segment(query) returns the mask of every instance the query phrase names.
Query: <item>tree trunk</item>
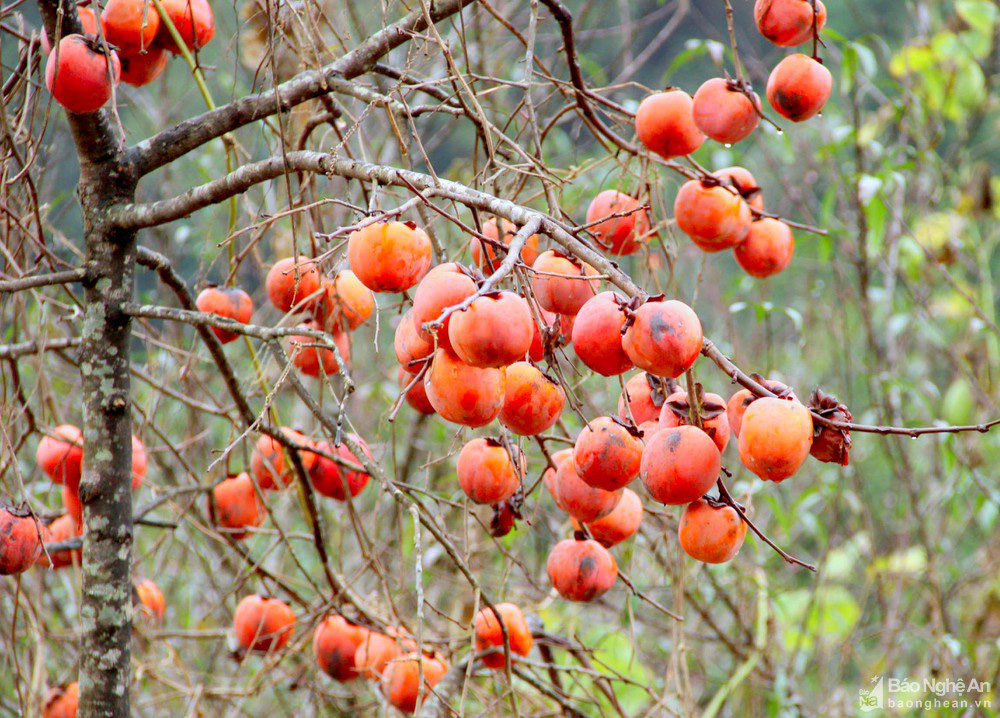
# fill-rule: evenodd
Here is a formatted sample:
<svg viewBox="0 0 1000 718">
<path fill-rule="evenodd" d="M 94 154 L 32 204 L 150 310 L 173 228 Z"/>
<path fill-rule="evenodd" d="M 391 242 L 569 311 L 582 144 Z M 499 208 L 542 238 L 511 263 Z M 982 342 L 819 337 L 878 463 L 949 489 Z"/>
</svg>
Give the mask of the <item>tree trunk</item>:
<svg viewBox="0 0 1000 718">
<path fill-rule="evenodd" d="M 83 213 L 85 244 L 85 311 L 80 358 L 84 415 L 84 466 L 79 491 L 83 506 L 84 534 L 82 556 L 81 659 L 78 678 L 80 693 L 78 713 L 79 718 L 128 718 L 132 608 L 132 547 L 131 434 L 129 348 L 132 320 L 120 307 L 132 299 L 137 234 L 113 229 L 107 219 L 111 206 L 135 201 L 135 171 L 124 161 L 121 140 L 106 109 L 85 115 L 66 113 L 81 164 L 78 194 Z M 61 36 L 82 31 L 73 0 L 62 0 Z M 60 0 L 38 0 L 48 36 L 55 39 Z"/>
</svg>

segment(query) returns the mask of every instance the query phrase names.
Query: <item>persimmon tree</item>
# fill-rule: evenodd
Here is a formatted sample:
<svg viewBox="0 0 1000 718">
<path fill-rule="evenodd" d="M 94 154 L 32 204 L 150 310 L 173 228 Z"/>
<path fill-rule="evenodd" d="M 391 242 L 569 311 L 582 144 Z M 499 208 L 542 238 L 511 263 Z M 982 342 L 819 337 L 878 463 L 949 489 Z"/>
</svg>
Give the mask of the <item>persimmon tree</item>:
<svg viewBox="0 0 1000 718">
<path fill-rule="evenodd" d="M 988 2 L 960 2 L 953 15 L 969 53 L 949 57 L 963 105 L 910 71 L 947 43 L 889 50 L 895 114 L 890 121 L 874 106 L 887 93 L 872 49 L 836 26 L 849 12 L 812 0 L 620 3 L 616 10 L 560 0 L 259 3 L 212 7 L 202 0 L 41 0 L 2 9 L 4 173 L 0 359 L 4 368 L 0 557 L 7 663 L 0 708 L 29 715 L 325 714 L 348 715 L 651 715 L 747 712 L 765 702 L 802 707 L 789 682 L 807 670 L 795 658 L 833 612 L 857 631 L 858 600 L 823 588 L 851 577 L 843 563 L 870 558 L 886 655 L 900 652 L 897 573 L 919 574 L 934 658 L 956 675 L 984 677 L 975 634 L 948 606 L 961 585 L 934 538 L 924 495 L 976 493 L 985 504 L 947 506 L 975 517 L 970 537 L 995 530 L 997 497 L 980 470 L 996 454 L 998 341 L 992 179 L 949 176 L 990 117 L 1000 21 Z M 951 216 L 924 217 L 932 173 L 905 160 L 940 120 L 961 138 L 937 149 L 946 186 L 973 186 Z M 958 222 L 984 239 L 977 247 L 954 246 L 936 229 Z M 873 474 L 881 496 L 904 497 L 883 524 L 867 483 Z M 931 381 L 948 383 L 944 407 L 926 398 Z M 850 536 L 825 529 L 846 517 L 863 526 Z M 775 585 L 807 598 L 796 608 Z"/>
</svg>

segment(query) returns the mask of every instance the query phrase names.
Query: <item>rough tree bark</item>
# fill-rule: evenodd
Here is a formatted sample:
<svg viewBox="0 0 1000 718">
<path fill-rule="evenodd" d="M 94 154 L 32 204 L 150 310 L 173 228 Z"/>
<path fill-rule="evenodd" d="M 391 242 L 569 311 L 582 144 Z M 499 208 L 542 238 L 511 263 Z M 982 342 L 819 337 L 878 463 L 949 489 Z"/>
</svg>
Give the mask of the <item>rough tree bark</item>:
<svg viewBox="0 0 1000 718">
<path fill-rule="evenodd" d="M 82 561 L 81 649 L 79 717 L 84 718 L 126 718 L 129 714 L 130 650 L 132 609 L 131 568 L 132 561 L 131 442 L 129 351 L 132 319 L 120 309 L 123 303 L 132 300 L 136 232 L 115 229 L 107 220 L 110 207 L 135 200 L 135 174 L 123 158 L 122 144 L 106 109 L 87 115 L 67 114 L 80 162 L 80 177 L 77 191 L 83 215 L 85 250 L 85 311 L 80 358 L 85 462 L 79 492 L 83 508 L 86 539 L 83 544 Z M 61 14 L 58 0 L 40 0 L 39 5 L 49 38 L 82 31 L 73 0 L 62 0 Z"/>
</svg>

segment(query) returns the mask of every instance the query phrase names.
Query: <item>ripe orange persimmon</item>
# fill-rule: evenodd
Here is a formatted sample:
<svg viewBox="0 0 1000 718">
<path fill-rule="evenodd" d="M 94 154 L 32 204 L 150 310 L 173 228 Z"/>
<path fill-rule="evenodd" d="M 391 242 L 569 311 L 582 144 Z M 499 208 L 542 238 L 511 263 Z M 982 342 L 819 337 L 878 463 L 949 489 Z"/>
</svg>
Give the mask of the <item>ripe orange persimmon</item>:
<svg viewBox="0 0 1000 718">
<path fill-rule="evenodd" d="M 590 486 L 612 492 L 624 487 L 638 475 L 643 451 L 643 441 L 618 420 L 611 417 L 600 417 L 588 422 L 580 432 L 574 446 L 574 462 L 578 476 Z"/>
<path fill-rule="evenodd" d="M 475 503 L 492 505 L 505 501 L 516 493 L 520 487 L 525 474 L 525 457 L 519 449 L 513 458 L 504 444 L 498 440 L 490 437 L 472 439 L 462 448 L 457 460 L 457 478 L 465 494 Z"/>
<path fill-rule="evenodd" d="M 620 501 L 622 489 L 611 491 L 595 487 L 583 481 L 578 472 L 575 462 L 572 458 L 561 462 L 555 476 L 556 503 L 571 516 L 584 523 L 593 522 L 608 515 Z"/>
<path fill-rule="evenodd" d="M 319 325 L 327 331 L 338 329 L 354 330 L 366 322 L 371 316 L 375 308 L 375 298 L 373 292 L 360 282 L 356 275 L 351 270 L 341 270 L 333 279 L 323 278 L 321 282 L 323 291 L 313 308 L 314 317 Z"/>
<path fill-rule="evenodd" d="M 359 675 L 355 662 L 355 656 L 358 648 L 369 633 L 369 629 L 349 623 L 343 616 L 336 615 L 325 618 L 314 631 L 313 650 L 317 663 L 322 671 L 332 678 L 340 682 L 347 682 L 355 679 Z"/>
<path fill-rule="evenodd" d="M 65 686 L 55 687 L 48 691 L 43 702 L 42 718 L 76 718 L 77 714 L 79 697 L 79 688 L 77 682 L 73 682 Z"/>
<path fill-rule="evenodd" d="M 606 593 L 615 583 L 618 573 L 617 563 L 612 554 L 597 541 L 567 539 L 559 542 L 552 550 L 547 560 L 547 572 L 551 582 L 561 596 L 569 601 L 589 602 Z"/>
<path fill-rule="evenodd" d="M 194 51 L 204 47 L 213 38 L 215 30 L 213 12 L 208 0 L 163 0 L 162 4 L 166 14 L 171 20 L 188 49 Z M 155 41 L 156 45 L 176 54 L 180 54 L 180 49 L 170 33 L 166 22 L 161 22 Z"/>
<path fill-rule="evenodd" d="M 296 621 L 295 614 L 289 606 L 279 599 L 262 597 L 258 595 L 249 595 L 242 599 L 238 605 L 233 620 L 236 639 L 240 646 L 248 651 L 261 652 L 277 651 L 284 647 L 291 637 Z"/>
<path fill-rule="evenodd" d="M 340 368 L 336 353 L 330 348 L 324 347 L 322 339 L 305 335 L 294 335 L 289 337 L 287 350 L 296 368 L 304 375 L 314 377 L 330 376 L 337 374 Z M 346 363 L 350 361 L 350 344 L 346 333 L 336 328 L 330 335 L 339 352 L 342 359 Z M 300 325 L 301 328 L 309 330 L 319 330 L 319 326 L 313 321 Z"/>
<path fill-rule="evenodd" d="M 609 189 L 601 192 L 591 202 L 586 213 L 586 222 L 589 226 L 589 232 L 597 238 L 598 242 L 608 253 L 622 256 L 634 254 L 641 248 L 650 230 L 649 215 L 638 199 L 614 190 Z M 611 216 L 622 214 L 625 216 Z"/>
<path fill-rule="evenodd" d="M 833 82 L 833 77 L 829 70 L 818 61 L 804 54 L 794 54 L 784 58 L 772 71 L 767 82 L 767 97 L 774 110 L 784 117 L 794 122 L 801 122 L 811 118 L 820 112 L 831 94 Z"/>
<path fill-rule="evenodd" d="M 528 352 L 528 356 L 532 361 L 539 362 L 545 357 L 546 346 L 556 347 L 569 345 L 572 341 L 571 336 L 575 321 L 575 316 L 571 315 L 567 316 L 550 312 L 540 307 L 536 307 L 541 321 L 541 327 L 532 315 L 533 334 L 531 345 Z"/>
<path fill-rule="evenodd" d="M 676 300 L 649 300 L 635 312 L 634 320 L 627 330 L 622 341 L 623 349 L 635 366 L 657 376 L 674 378 L 679 376 L 693 365 L 702 348 L 703 335 L 700 321 L 695 313 L 688 305 Z"/>
<path fill-rule="evenodd" d="M 593 297 L 585 303 L 576 316 L 573 326 L 572 343 L 577 355 L 588 368 L 604 376 L 617 376 L 632 367 L 632 363 L 622 347 L 622 330 L 626 322 L 626 315 L 622 307 L 628 302 L 614 291 L 605 291 Z"/>
<path fill-rule="evenodd" d="M 284 446 L 270 436 L 264 435 L 257 440 L 251 459 L 251 470 L 261 489 L 279 489 L 290 485 L 295 479 L 295 472 L 292 464 L 287 461 Z M 311 441 L 302 434 L 287 427 L 283 427 L 279 430 L 291 441 L 302 446 L 311 446 Z M 304 469 L 309 472 L 319 457 L 311 451 L 299 450 L 299 455 Z"/>
<path fill-rule="evenodd" d="M 503 630 L 494 610 L 487 607 L 479 611 L 474 619 L 475 649 L 477 653 L 499 646 L 500 650 L 483 657 L 483 664 L 489 668 L 498 669 L 504 667 L 505 663 Z M 507 631 L 509 650 L 513 660 L 513 656 L 527 656 L 533 645 L 533 637 L 520 608 L 512 603 L 501 603 L 494 606 Z"/>
<path fill-rule="evenodd" d="M 636 533 L 642 521 L 643 515 L 643 509 L 641 501 L 638 495 L 626 487 L 618 504 L 608 515 L 586 525 L 591 537 L 605 547 L 609 548 L 623 542 Z M 571 519 L 575 527 L 580 526 L 575 519 Z"/>
<path fill-rule="evenodd" d="M 133 491 L 139 487 L 145 479 L 147 471 L 147 456 L 143 445 L 140 439 L 133 434 L 131 437 L 132 455 L 131 464 L 131 487 Z"/>
<path fill-rule="evenodd" d="M 28 511 L 0 506 L 0 575 L 14 575 L 24 572 L 34 564 L 42 552 L 41 526 Z"/>
<path fill-rule="evenodd" d="M 815 23 L 817 32 L 824 27 L 827 17 L 827 12 L 822 0 L 815 1 L 815 19 L 812 0 L 756 0 L 754 8 L 754 16 L 757 27 L 761 34 L 777 46 L 792 47 L 812 40 Z"/>
<path fill-rule="evenodd" d="M 663 429 L 652 436 L 646 444 L 642 459 L 640 476 L 649 493 L 655 500 L 668 505 L 679 505 L 688 503 L 702 497 L 717 482 L 721 469 L 721 454 L 712 439 L 702 430 L 689 424 L 676 427 Z"/>
<path fill-rule="evenodd" d="M 402 712 L 412 714 L 416 709 L 430 694 L 431 690 L 445 674 L 450 666 L 440 655 L 429 656 L 412 653 L 389 664 L 382 675 L 381 688 L 389 703 Z M 422 690 L 420 682 L 422 673 L 424 684 Z"/>
<path fill-rule="evenodd" d="M 745 239 L 750 229 L 752 214 L 749 207 L 740 195 L 718 183 L 717 179 L 710 180 L 690 180 L 681 187 L 674 204 L 675 219 L 679 228 L 703 251 L 716 252 L 736 246 Z"/>
<path fill-rule="evenodd" d="M 304 308 L 309 308 L 316 300 L 316 296 L 321 288 L 321 276 L 313 261 L 306 256 L 284 258 L 278 261 L 270 269 L 265 282 L 269 298 L 274 306 L 282 312 L 288 312 L 294 307 L 305 302 Z"/>
<path fill-rule="evenodd" d="M 71 514 L 67 513 L 58 518 L 46 527 L 43 533 L 44 544 L 53 544 L 81 537 L 83 533 L 83 526 Z M 72 565 L 80 565 L 82 560 L 82 549 L 68 549 L 63 551 L 51 552 L 43 549 L 37 558 L 37 564 L 43 567 L 49 567 L 57 569 Z"/>
<path fill-rule="evenodd" d="M 733 187 L 750 207 L 759 210 L 763 210 L 764 206 L 762 191 L 754 177 L 749 170 L 739 166 L 735 166 L 717 170 L 711 174 L 724 184 Z"/>
<path fill-rule="evenodd" d="M 737 81 L 721 78 L 714 78 L 707 81 L 700 86 L 693 98 L 693 115 L 695 123 L 704 134 L 720 143 L 729 144 L 737 143 L 749 136 L 756 128 L 759 122 L 760 100 L 756 93 L 743 94 Z"/>
<path fill-rule="evenodd" d="M 495 247 L 487 245 L 485 261 L 483 255 L 483 243 L 478 237 L 473 237 L 470 241 L 470 246 L 473 262 L 477 267 L 484 268 L 484 260 L 488 265 L 488 269 L 495 269 L 503 259 Z M 492 218 L 483 223 L 482 234 L 488 238 L 501 243 L 509 247 L 519 229 L 515 224 L 505 219 L 500 222 L 504 232 L 503 238 L 499 236 L 496 219 Z M 521 250 L 520 258 L 523 263 L 531 267 L 538 255 L 539 240 L 537 234 L 533 234 L 526 241 Z"/>
<path fill-rule="evenodd" d="M 61 39 L 55 52 L 50 53 L 45 70 L 46 85 L 55 100 L 70 112 L 83 114 L 98 111 L 111 97 L 113 87 L 118 85 L 121 73 L 121 67 L 117 52 L 110 49 L 110 62 L 111 72 L 109 76 L 109 60 L 102 44 L 92 37 L 72 34 Z"/>
<path fill-rule="evenodd" d="M 405 371 L 412 374 L 419 373 L 425 360 L 430 358 L 434 352 L 433 342 L 423 338 L 419 333 L 417 326 L 413 319 L 413 310 L 409 309 L 400 319 L 394 334 L 394 348 L 397 360 Z"/>
<path fill-rule="evenodd" d="M 695 123 L 693 112 L 693 100 L 685 91 L 674 89 L 647 96 L 638 107 L 635 120 L 637 135 L 646 148 L 667 159 L 690 154 L 699 148 L 704 141 L 705 136 Z"/>
<path fill-rule="evenodd" d="M 165 613 L 166 604 L 164 595 L 156 583 L 149 579 L 144 579 L 136 583 L 135 588 L 136 594 L 141 605 L 138 610 L 145 613 L 155 619 L 155 623 L 161 623 Z"/>
<path fill-rule="evenodd" d="M 727 562 L 737 555 L 745 539 L 747 526 L 732 507 L 711 504 L 703 499 L 698 499 L 687 506 L 681 518 L 678 530 L 679 541 L 682 548 L 689 556 L 703 562 L 715 564 Z"/>
<path fill-rule="evenodd" d="M 430 239 L 424 231 L 411 222 L 398 222 L 394 221 L 372 224 L 351 233 L 348 246 L 348 256 L 351 268 L 362 283 L 374 292 L 402 292 L 414 286 L 424 277 L 430 267 L 432 256 L 432 247 Z"/>
<path fill-rule="evenodd" d="M 498 416 L 502 408 L 505 395 L 505 372 L 503 368 L 477 368 L 466 365 L 451 351 L 441 348 L 435 352 L 432 363 L 424 378 L 426 394 L 431 405 L 440 416 L 448 421 L 472 427 L 485 426 Z"/>
<path fill-rule="evenodd" d="M 782 221 L 770 218 L 759 218 L 754 221 L 745 241 L 734 248 L 734 255 L 741 268 L 751 276 L 763 278 L 779 273 L 787 267 L 792 259 L 795 245 L 791 228 Z"/>
<path fill-rule="evenodd" d="M 101 15 L 101 20 L 107 41 L 122 51 L 137 53 L 141 50 L 150 48 L 160 26 L 160 17 L 154 5 L 143 0 L 107 0 Z"/>
<path fill-rule="evenodd" d="M 741 459 L 748 469 L 764 480 L 779 482 L 795 474 L 809 455 L 813 436 L 813 423 L 810 411 L 799 402 L 767 397 L 753 401 L 746 410 L 742 419 L 738 445 Z"/>
<path fill-rule="evenodd" d="M 531 346 L 533 322 L 529 306 L 523 298 L 511 291 L 501 291 L 477 297 L 468 308 L 450 315 L 451 323 L 448 331 L 451 344 L 456 355 L 469 366 L 484 368 L 506 366 L 524 358 Z"/>
<path fill-rule="evenodd" d="M 362 677 L 373 679 L 381 677 L 388 664 L 404 654 L 416 650 L 418 644 L 404 631 L 390 627 L 386 633 L 370 630 L 365 634 L 354 655 L 355 668 Z"/>
<path fill-rule="evenodd" d="M 640 436 L 645 443 L 656 433 L 664 428 L 658 420 L 650 420 L 638 425 L 638 429 Z"/>
<path fill-rule="evenodd" d="M 553 250 L 549 250 L 539 255 L 532 268 L 535 273 L 532 278 L 532 288 L 538 302 L 544 309 L 558 314 L 576 315 L 585 302 L 596 294 L 600 280 L 586 278 L 597 274 L 596 270 L 588 264 L 579 260 L 569 258 Z"/>
<path fill-rule="evenodd" d="M 213 494 L 215 521 L 220 528 L 236 530 L 260 526 L 266 515 L 266 507 L 258 495 L 249 474 L 244 472 L 238 475 L 229 477 L 218 483 L 213 489 Z M 243 539 L 248 534 L 243 531 L 229 534 L 235 539 Z"/>
<path fill-rule="evenodd" d="M 627 422 L 633 419 L 640 426 L 650 421 L 657 421 L 663 404 L 670 392 L 667 388 L 665 382 L 655 375 L 645 372 L 641 372 L 634 375 L 626 382 L 618 404 L 618 417 Z"/>
<path fill-rule="evenodd" d="M 455 317 L 455 312 L 446 317 L 440 328 L 433 332 L 424 329 L 424 324 L 438 320 L 444 309 L 459 303 L 476 293 L 477 288 L 476 275 L 464 265 L 449 262 L 435 266 L 426 274 L 417 286 L 413 299 L 413 306 L 410 312 L 415 328 L 423 340 L 433 343 L 436 334 L 438 345 L 447 348 L 452 348 L 448 332 L 449 325 Z"/>
<path fill-rule="evenodd" d="M 39 443 L 36 452 L 36 462 L 41 469 L 55 483 L 78 487 L 82 471 L 83 449 L 83 435 L 79 428 L 73 425 L 67 424 L 58 426 L 52 432 L 53 436 L 44 436 Z"/>
<path fill-rule="evenodd" d="M 243 290 L 237 287 L 213 287 L 205 288 L 198 296 L 195 303 L 199 311 L 213 314 L 243 323 L 249 322 L 253 312 L 253 304 L 249 295 Z M 239 334 L 212 326 L 212 330 L 224 345 L 238 339 Z"/>
<path fill-rule="evenodd" d="M 156 47 L 152 47 L 143 52 L 121 52 L 119 57 L 121 65 L 121 81 L 136 87 L 145 86 L 158 78 L 166 68 L 170 55 L 166 50 Z"/>
<path fill-rule="evenodd" d="M 720 395 L 712 393 L 705 393 L 702 398 L 701 403 L 702 428 L 714 441 L 720 452 L 724 452 L 730 437 L 730 427 L 727 414 L 727 405 L 725 401 Z M 659 423 L 662 428 L 672 428 L 677 426 L 690 424 L 688 395 L 686 391 L 679 390 L 668 397 L 661 410 Z"/>
<path fill-rule="evenodd" d="M 551 455 L 551 460 L 555 467 L 550 466 L 543 472 L 543 478 L 546 488 L 556 504 L 561 510 L 566 511 L 565 507 L 558 495 L 558 488 L 557 471 L 563 462 L 573 457 L 573 448 L 559 450 Z"/>
<path fill-rule="evenodd" d="M 349 493 L 352 498 L 357 496 L 369 482 L 370 476 L 367 472 L 345 467 L 322 455 L 316 453 L 316 460 L 309 473 L 316 492 L 339 501 L 347 501 Z M 335 447 L 329 441 L 321 440 L 315 444 L 316 449 L 359 465 L 362 463 L 344 442 Z M 355 434 L 346 434 L 349 438 L 359 445 L 364 455 L 369 459 L 373 458 L 367 443 L 360 437 Z"/>
<path fill-rule="evenodd" d="M 527 362 L 516 362 L 505 369 L 505 393 L 503 406 L 499 418 L 500 422 L 514 433 L 523 436 L 530 436 L 540 434 L 553 426 L 560 417 L 565 404 L 566 394 L 559 384 L 536 367 Z"/>
</svg>

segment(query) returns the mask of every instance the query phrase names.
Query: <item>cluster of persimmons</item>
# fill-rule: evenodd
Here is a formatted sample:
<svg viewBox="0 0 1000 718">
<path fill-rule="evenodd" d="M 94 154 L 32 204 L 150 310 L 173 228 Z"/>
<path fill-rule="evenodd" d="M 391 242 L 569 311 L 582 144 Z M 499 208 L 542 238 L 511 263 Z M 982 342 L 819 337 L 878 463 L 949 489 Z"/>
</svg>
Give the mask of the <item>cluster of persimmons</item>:
<svg viewBox="0 0 1000 718">
<path fill-rule="evenodd" d="M 89 5 L 90 0 L 76 6 L 84 33 L 63 35 L 53 49 L 44 29 L 41 40 L 42 51 L 48 56 L 45 72 L 46 84 L 54 99 L 71 112 L 88 113 L 97 111 L 107 103 L 120 80 L 137 87 L 151 83 L 163 72 L 171 54 L 182 54 L 181 43 L 191 52 L 205 46 L 213 37 L 215 30 L 212 10 L 207 0 L 162 0 L 163 14 L 169 21 L 163 20 L 153 3 L 146 0 L 108 0 L 99 16 Z"/>
<path fill-rule="evenodd" d="M 681 548 L 706 564 L 728 562 L 739 552 L 748 527 L 743 508 L 721 491 L 718 499 L 708 496 L 723 471 L 722 456 L 733 436 L 743 465 L 763 480 L 781 482 L 797 472 L 810 454 L 822 461 L 847 464 L 850 439 L 846 432 L 815 424 L 809 408 L 833 419 L 850 420 L 848 408 L 817 391 L 807 409 L 789 386 L 759 379 L 775 396 L 760 398 L 744 388 L 727 400 L 688 381 L 685 390 L 675 381 L 688 373 L 703 349 L 702 325 L 694 309 L 679 300 L 602 291 L 596 268 L 559 248 L 543 250 L 538 235 L 527 236 L 507 220 L 488 219 L 470 241 L 471 264 L 433 262 L 433 245 L 426 231 L 412 223 L 370 217 L 359 223 L 347 242 L 348 267 L 326 277 L 316 260 L 302 256 L 284 258 L 271 266 L 265 285 L 270 302 L 285 315 L 302 316 L 301 335 L 289 336 L 286 346 L 296 371 L 321 380 L 345 371 L 351 360 L 351 335 L 373 315 L 376 293 L 403 293 L 405 310 L 395 328 L 394 344 L 401 394 L 415 411 L 474 429 L 500 423 L 495 435 L 470 438 L 455 463 L 457 484 L 472 503 L 495 507 L 494 534 L 510 532 L 524 499 L 527 460 L 514 437 L 541 437 L 558 422 L 569 400 L 563 383 L 539 366 L 544 359 L 557 369 L 556 348 L 571 346 L 582 365 L 603 377 L 623 377 L 618 410 L 587 420 L 570 448 L 546 455 L 545 484 L 557 507 L 569 516 L 574 534 L 553 547 L 546 566 L 553 588 L 568 601 L 593 601 L 612 588 L 619 574 L 611 549 L 638 532 L 643 516 L 642 497 L 628 486 L 638 478 L 651 501 L 684 508 L 677 529 Z M 50 55 L 45 77 L 54 97 L 71 112 L 94 112 L 106 103 L 119 76 L 139 86 L 157 77 L 179 37 L 191 50 L 203 46 L 215 32 L 206 0 L 163 0 L 166 22 L 143 0 L 109 0 L 99 20 L 85 5 L 77 8 L 88 34 L 63 37 Z M 300 467 L 317 494 L 348 502 L 367 486 L 372 455 L 361 436 L 349 435 L 362 458 L 337 441 L 316 440 L 282 426 L 283 442 L 264 434 L 255 445 L 249 471 L 227 477 L 212 488 L 208 509 L 214 524 L 237 542 L 266 520 L 264 493 L 292 485 Z M 681 186 L 674 205 L 675 224 L 704 252 L 732 249 L 740 266 L 752 276 L 767 277 L 788 267 L 795 244 L 788 224 L 765 213 L 760 189 L 748 169 L 732 167 L 694 177 Z M 333 614 L 316 626 L 313 645 L 318 666 L 335 680 L 377 679 L 389 703 L 409 713 L 450 668 L 445 656 L 419 650 L 416 639 L 402 627 L 368 627 Z M 708 80 L 691 96 L 678 88 L 652 94 L 639 105 L 635 133 L 648 150 L 667 161 L 691 154 L 708 138 L 729 145 L 749 137 L 763 116 L 759 99 L 746 82 L 725 77 Z M 82 535 L 79 488 L 83 451 L 81 430 L 65 424 L 39 442 L 38 466 L 62 488 L 66 514 L 45 527 L 18 509 L 0 509 L 0 574 L 18 574 L 36 563 L 55 568 L 79 561 L 79 550 L 50 553 L 43 546 Z M 636 198 L 610 188 L 594 197 L 587 211 L 585 230 L 602 253 L 622 257 L 640 251 L 654 230 L 648 207 Z M 817 58 L 794 53 L 773 69 L 766 97 L 777 114 L 796 123 L 817 115 L 830 95 L 833 77 Z M 242 598 L 234 616 L 234 635 L 243 652 L 280 651 L 297 624 L 293 610 L 280 599 L 251 595 Z M 820 0 L 757 0 L 753 13 L 760 32 L 777 45 L 791 47 L 813 40 L 827 18 Z M 520 608 L 501 603 L 478 613 L 474 622 L 477 649 L 487 667 L 504 667 L 504 653 L 526 656 L 534 641 Z M 242 288 L 209 286 L 196 299 L 198 310 L 240 323 L 250 323 L 255 306 Z M 45 716 L 75 715 L 76 684 L 53 692 Z M 136 586 L 137 600 L 160 621 L 166 604 L 154 583 L 145 580 Z M 145 477 L 147 456 L 139 439 L 133 436 L 133 490 Z M 212 326 L 221 343 L 235 341 L 240 332 Z M 515 267 L 526 281 L 508 282 Z"/>
</svg>

